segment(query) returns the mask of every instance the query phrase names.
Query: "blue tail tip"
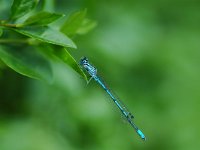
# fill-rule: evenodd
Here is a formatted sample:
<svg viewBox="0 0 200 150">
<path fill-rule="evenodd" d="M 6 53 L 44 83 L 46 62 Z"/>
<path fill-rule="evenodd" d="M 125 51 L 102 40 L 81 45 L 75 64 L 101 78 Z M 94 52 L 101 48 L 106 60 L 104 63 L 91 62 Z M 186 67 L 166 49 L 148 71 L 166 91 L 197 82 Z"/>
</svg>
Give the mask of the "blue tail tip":
<svg viewBox="0 0 200 150">
<path fill-rule="evenodd" d="M 145 141 L 146 139 L 145 135 L 143 134 L 141 130 L 138 129 L 137 132 L 138 134 L 142 139 L 143 140 Z"/>
</svg>

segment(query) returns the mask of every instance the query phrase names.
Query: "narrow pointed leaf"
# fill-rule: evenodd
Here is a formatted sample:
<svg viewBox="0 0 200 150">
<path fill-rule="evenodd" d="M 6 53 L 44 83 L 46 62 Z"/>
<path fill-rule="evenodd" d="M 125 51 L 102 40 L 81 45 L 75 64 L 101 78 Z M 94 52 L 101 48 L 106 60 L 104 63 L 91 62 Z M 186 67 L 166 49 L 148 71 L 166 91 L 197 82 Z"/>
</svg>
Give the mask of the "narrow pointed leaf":
<svg viewBox="0 0 200 150">
<path fill-rule="evenodd" d="M 37 4 L 39 0 L 14 0 L 11 8 L 11 14 L 10 18 L 13 20 L 17 19 L 23 16 L 32 10 Z"/>
<path fill-rule="evenodd" d="M 80 67 L 79 65 L 73 57 L 68 51 L 66 48 L 61 47 L 57 46 L 53 46 L 53 47 L 45 44 L 38 47 L 41 52 L 50 59 L 53 60 L 59 60 L 61 61 L 72 68 L 75 71 L 87 81 L 88 81 L 87 77 Z"/>
<path fill-rule="evenodd" d="M 87 11 L 85 8 L 83 11 L 80 11 L 76 12 L 69 16 L 69 17 L 63 25 L 60 30 L 65 34 L 69 36 L 73 36 L 75 34 L 82 24 L 85 18 Z"/>
<path fill-rule="evenodd" d="M 62 48 L 58 49 L 60 50 L 55 50 L 54 49 L 53 54 L 66 64 L 68 65 L 73 69 L 79 74 L 87 81 L 87 77 L 82 70 L 79 65 L 76 61 L 67 50 L 68 49 Z"/>
<path fill-rule="evenodd" d="M 15 30 L 17 32 L 27 36 L 33 38 L 40 40 L 40 41 L 53 44 L 58 45 L 65 47 L 76 48 L 76 46 L 72 40 L 68 37 L 59 31 L 49 27 L 45 26 L 40 26 L 42 27 L 31 27 L 16 29 L 12 29 Z"/>
<path fill-rule="evenodd" d="M 52 72 L 51 67 L 47 60 L 42 57 L 42 56 L 38 54 L 36 50 L 31 48 L 29 49 L 13 49 L 10 47 L 8 47 L 0 46 L 0 58 L 6 65 L 14 70 L 19 73 L 25 76 L 32 78 L 43 80 L 51 83 L 52 79 Z"/>
<path fill-rule="evenodd" d="M 0 37 L 1 37 L 3 33 L 3 29 L 1 27 L 0 29 Z"/>
<path fill-rule="evenodd" d="M 92 30 L 93 29 L 97 26 L 97 22 L 86 18 L 86 20 L 85 18 L 82 24 L 77 31 L 77 34 L 85 34 Z"/>
<path fill-rule="evenodd" d="M 26 20 L 25 21 L 23 24 L 25 26 L 29 25 L 34 26 L 34 25 L 37 26 L 48 25 L 48 24 L 53 22 L 63 16 L 65 15 L 61 14 L 47 12 L 43 11 L 45 12 L 40 12 L 31 16 Z"/>
</svg>

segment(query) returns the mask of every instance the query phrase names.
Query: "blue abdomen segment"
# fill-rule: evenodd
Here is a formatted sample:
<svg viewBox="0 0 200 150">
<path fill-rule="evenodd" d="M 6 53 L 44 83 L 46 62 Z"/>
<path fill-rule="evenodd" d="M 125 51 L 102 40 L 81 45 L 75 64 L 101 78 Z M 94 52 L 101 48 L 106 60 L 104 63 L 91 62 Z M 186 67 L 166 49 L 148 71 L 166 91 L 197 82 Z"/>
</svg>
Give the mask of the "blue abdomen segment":
<svg viewBox="0 0 200 150">
<path fill-rule="evenodd" d="M 141 130 L 138 129 L 137 132 L 140 137 L 144 140 L 146 140 L 146 138 L 144 134 L 143 134 Z"/>
</svg>

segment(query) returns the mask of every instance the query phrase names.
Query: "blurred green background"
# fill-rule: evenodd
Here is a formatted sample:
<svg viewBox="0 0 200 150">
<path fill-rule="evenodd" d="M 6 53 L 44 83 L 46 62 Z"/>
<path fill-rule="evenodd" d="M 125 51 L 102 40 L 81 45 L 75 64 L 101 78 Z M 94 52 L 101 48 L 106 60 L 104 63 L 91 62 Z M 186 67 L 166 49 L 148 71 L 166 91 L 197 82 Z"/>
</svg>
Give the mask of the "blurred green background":
<svg viewBox="0 0 200 150">
<path fill-rule="evenodd" d="M 87 8 L 88 12 L 88 17 L 98 21 L 98 26 L 92 31 L 88 35 L 78 36 L 73 39 L 78 46 L 78 50 L 70 50 L 71 54 L 79 61 L 81 56 L 87 56 L 94 65 L 98 68 L 98 72 L 107 83 L 122 100 L 134 115 L 136 123 L 146 135 L 147 141 L 143 142 L 136 134 L 129 124 L 124 121 L 119 112 L 112 102 L 102 89 L 92 80 L 88 86 L 83 79 L 69 67 L 61 64 L 54 64 L 55 73 L 54 82 L 52 85 L 36 80 L 30 79 L 20 75 L 8 68 L 2 68 L 0 73 L 0 150 L 122 150 L 120 149 L 129 150 L 135 149 L 140 150 L 167 150 L 171 149 L 182 150 L 196 150 L 200 148 L 200 117 L 200 13 L 200 2 L 191 0 L 182 1 L 178 0 L 169 1 L 147 0 L 142 1 L 130 0 L 103 0 L 99 1 L 95 0 L 47 0 L 49 5 L 47 9 L 68 14 L 77 10 Z M 2 0 L 0 8 L 3 10 L 6 5 Z"/>
</svg>

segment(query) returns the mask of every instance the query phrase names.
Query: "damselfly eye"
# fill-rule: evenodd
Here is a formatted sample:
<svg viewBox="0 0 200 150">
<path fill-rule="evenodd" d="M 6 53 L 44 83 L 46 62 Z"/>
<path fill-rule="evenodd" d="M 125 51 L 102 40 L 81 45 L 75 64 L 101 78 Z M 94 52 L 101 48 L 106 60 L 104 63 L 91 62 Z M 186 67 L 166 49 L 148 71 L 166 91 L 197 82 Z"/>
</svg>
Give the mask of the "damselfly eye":
<svg viewBox="0 0 200 150">
<path fill-rule="evenodd" d="M 81 65 L 88 63 L 88 59 L 85 57 L 83 57 L 80 62 L 80 64 L 83 64 Z"/>
</svg>

